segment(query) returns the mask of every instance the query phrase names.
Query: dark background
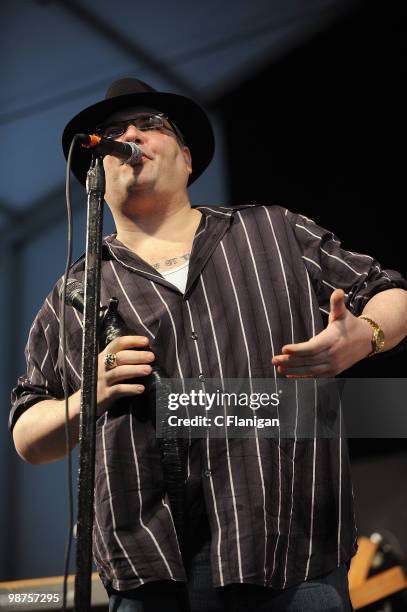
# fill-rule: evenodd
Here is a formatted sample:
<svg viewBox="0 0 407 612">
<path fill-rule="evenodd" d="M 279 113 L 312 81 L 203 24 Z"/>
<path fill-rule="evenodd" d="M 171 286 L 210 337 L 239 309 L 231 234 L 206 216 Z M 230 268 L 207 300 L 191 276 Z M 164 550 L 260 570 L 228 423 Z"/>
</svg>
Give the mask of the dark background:
<svg viewBox="0 0 407 612">
<path fill-rule="evenodd" d="M 405 159 L 406 113 L 405 63 L 406 47 L 402 4 L 393 2 L 386 3 L 386 11 L 375 2 L 357 3 L 352 13 L 279 61 L 268 65 L 218 102 L 227 134 L 231 200 L 235 203 L 259 202 L 279 204 L 316 219 L 319 224 L 333 230 L 342 240 L 345 248 L 371 254 L 387 267 L 407 273 L 405 213 L 406 195 Z"/>
<path fill-rule="evenodd" d="M 227 136 L 231 200 L 235 204 L 254 202 L 278 204 L 311 217 L 320 225 L 331 230 L 341 239 L 343 248 L 371 255 L 386 268 L 398 270 L 406 277 L 406 176 L 405 167 L 406 117 L 405 25 L 402 3 L 360 2 L 352 13 L 279 61 L 268 65 L 222 99 L 219 103 Z M 357 513 L 360 532 L 366 535 L 379 530 L 394 532 L 407 553 L 406 441 L 392 439 L 354 440 L 349 441 L 354 477 Z M 407 370 L 407 351 L 397 351 L 360 362 L 341 375 L 349 377 L 405 378 Z"/>
</svg>

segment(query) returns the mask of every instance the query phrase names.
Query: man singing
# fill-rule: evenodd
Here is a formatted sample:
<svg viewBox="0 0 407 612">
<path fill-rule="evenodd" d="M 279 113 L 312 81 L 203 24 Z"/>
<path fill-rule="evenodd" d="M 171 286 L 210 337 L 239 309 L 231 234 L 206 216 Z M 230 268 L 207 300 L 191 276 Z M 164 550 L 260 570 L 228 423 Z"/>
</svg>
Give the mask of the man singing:
<svg viewBox="0 0 407 612">
<path fill-rule="evenodd" d="M 360 360 L 398 345 L 407 334 L 407 282 L 395 271 L 385 270 L 370 256 L 343 250 L 337 237 L 304 216 L 277 206 L 191 206 L 186 188 L 203 173 L 213 157 L 213 132 L 206 114 L 195 102 L 179 95 L 159 92 L 137 79 L 122 79 L 111 84 L 105 99 L 80 112 L 66 126 L 63 139 L 65 155 L 75 133 L 95 133 L 109 139 L 138 144 L 143 155 L 136 166 L 105 155 L 106 199 L 114 219 L 117 232 L 103 239 L 101 301 L 105 305 L 113 295 L 119 299 L 120 314 L 133 334 L 115 339 L 100 353 L 98 370 L 94 548 L 95 563 L 110 597 L 110 611 L 185 610 L 185 583 L 191 611 L 285 611 L 350 610 L 347 576 L 348 563 L 357 548 L 349 465 L 345 441 L 339 439 L 315 438 L 207 438 L 191 440 L 187 453 L 186 512 L 187 554 L 182 558 L 163 479 L 161 460 L 152 421 L 140 417 L 136 400 L 117 411 L 117 399 L 137 397 L 142 407 L 144 387 L 136 381 L 150 373 L 152 364 L 158 361 L 171 378 L 209 380 L 303 377 L 334 377 Z M 46 299 L 31 328 L 27 346 L 27 373 L 14 389 L 10 425 L 18 454 L 30 463 L 47 463 L 65 455 L 62 356 L 59 338 L 60 280 Z M 72 448 L 78 443 L 82 321 L 75 309 L 67 307 L 69 398 Z M 73 155 L 73 172 L 83 184 L 91 155 L 78 149 Z M 84 279 L 84 258 L 73 264 L 69 278 Z M 262 129 L 248 117 L 243 129 Z"/>
</svg>

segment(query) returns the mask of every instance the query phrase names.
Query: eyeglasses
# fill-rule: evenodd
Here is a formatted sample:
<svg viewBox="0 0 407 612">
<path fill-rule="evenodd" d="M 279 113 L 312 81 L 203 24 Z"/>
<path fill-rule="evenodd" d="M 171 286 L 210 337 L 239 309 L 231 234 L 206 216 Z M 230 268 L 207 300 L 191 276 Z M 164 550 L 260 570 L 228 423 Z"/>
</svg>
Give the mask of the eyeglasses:
<svg viewBox="0 0 407 612">
<path fill-rule="evenodd" d="M 101 124 L 97 126 L 95 131 L 97 135 L 110 139 L 115 139 L 124 134 L 129 126 L 132 125 L 141 131 L 158 130 L 167 130 L 173 132 L 181 145 L 184 145 L 184 140 L 182 134 L 175 124 L 170 121 L 167 116 L 161 113 L 157 114 L 147 113 L 141 113 L 133 117 L 122 121 L 117 121 L 109 123 Z"/>
</svg>

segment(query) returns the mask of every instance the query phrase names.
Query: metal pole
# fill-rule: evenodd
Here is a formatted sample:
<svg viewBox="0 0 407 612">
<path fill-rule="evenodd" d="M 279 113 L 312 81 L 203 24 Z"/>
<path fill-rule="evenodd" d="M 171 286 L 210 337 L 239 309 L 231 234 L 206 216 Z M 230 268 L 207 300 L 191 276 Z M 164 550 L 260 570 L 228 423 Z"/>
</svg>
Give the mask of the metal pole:
<svg viewBox="0 0 407 612">
<path fill-rule="evenodd" d="M 87 182 L 88 203 L 85 278 L 85 302 L 83 326 L 81 406 L 79 443 L 80 449 L 78 483 L 78 503 L 76 565 L 74 606 L 75 612 L 88 612 L 91 608 L 92 531 L 93 525 L 95 447 L 98 363 L 98 325 L 99 317 L 102 233 L 103 219 L 103 201 L 105 190 L 105 178 L 103 165 L 101 157 L 96 157 L 88 173 Z"/>
</svg>

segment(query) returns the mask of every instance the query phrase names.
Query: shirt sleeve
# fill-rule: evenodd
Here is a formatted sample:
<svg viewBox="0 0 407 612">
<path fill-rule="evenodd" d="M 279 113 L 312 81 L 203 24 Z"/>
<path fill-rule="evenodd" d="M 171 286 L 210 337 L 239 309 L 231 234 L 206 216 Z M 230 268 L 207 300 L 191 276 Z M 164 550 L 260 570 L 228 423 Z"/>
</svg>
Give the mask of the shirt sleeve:
<svg viewBox="0 0 407 612">
<path fill-rule="evenodd" d="M 332 232 L 318 225 L 312 220 L 302 215 L 286 211 L 286 216 L 292 227 L 305 265 L 318 300 L 320 310 L 325 316 L 329 316 L 330 306 L 330 297 L 335 288 L 342 288 L 345 293 L 345 304 L 354 316 L 360 316 L 367 302 L 377 293 L 393 288 L 401 288 L 407 290 L 407 281 L 399 272 L 388 269 L 383 269 L 379 262 L 372 257 L 368 255 L 342 249 L 340 239 Z M 407 348 L 407 338 L 398 345 L 398 349 Z"/>
<path fill-rule="evenodd" d="M 11 432 L 20 415 L 34 404 L 42 400 L 61 399 L 65 396 L 58 366 L 59 330 L 58 301 L 50 294 L 35 319 L 30 330 L 25 352 L 27 368 L 25 375 L 21 376 L 11 394 L 11 402 L 12 406 L 9 417 L 9 428 Z"/>
</svg>

